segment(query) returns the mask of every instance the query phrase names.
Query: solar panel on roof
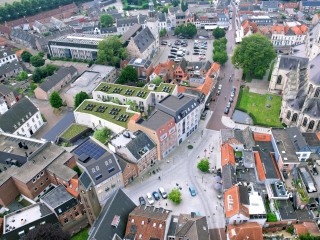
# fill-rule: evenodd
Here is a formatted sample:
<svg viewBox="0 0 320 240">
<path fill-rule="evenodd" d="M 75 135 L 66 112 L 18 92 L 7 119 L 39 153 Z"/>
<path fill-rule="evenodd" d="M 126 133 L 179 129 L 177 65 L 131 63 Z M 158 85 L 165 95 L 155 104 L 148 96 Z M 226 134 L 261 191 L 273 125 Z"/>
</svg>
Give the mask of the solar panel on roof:
<svg viewBox="0 0 320 240">
<path fill-rule="evenodd" d="M 90 141 L 87 141 L 76 149 L 74 153 L 78 155 L 79 156 L 84 153 L 85 154 L 91 157 L 91 158 L 98 159 L 106 152 L 106 150 L 99 146 L 95 144 Z"/>
</svg>

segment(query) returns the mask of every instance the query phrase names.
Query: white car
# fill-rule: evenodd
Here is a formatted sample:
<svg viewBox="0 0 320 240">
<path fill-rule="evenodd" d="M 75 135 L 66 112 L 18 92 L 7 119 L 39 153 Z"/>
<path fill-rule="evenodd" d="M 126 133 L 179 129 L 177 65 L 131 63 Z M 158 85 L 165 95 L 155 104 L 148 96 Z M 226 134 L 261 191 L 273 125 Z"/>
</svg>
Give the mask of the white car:
<svg viewBox="0 0 320 240">
<path fill-rule="evenodd" d="M 166 199 L 167 198 L 167 194 L 165 190 L 163 190 L 165 189 L 161 187 L 157 190 L 159 190 L 159 192 L 163 199 Z"/>
<path fill-rule="evenodd" d="M 149 204 L 152 205 L 154 204 L 154 200 L 151 194 L 149 193 L 147 193 L 146 196 L 146 198 Z"/>
<path fill-rule="evenodd" d="M 218 90 L 221 90 L 222 89 L 222 85 L 221 84 L 218 86 Z"/>
</svg>

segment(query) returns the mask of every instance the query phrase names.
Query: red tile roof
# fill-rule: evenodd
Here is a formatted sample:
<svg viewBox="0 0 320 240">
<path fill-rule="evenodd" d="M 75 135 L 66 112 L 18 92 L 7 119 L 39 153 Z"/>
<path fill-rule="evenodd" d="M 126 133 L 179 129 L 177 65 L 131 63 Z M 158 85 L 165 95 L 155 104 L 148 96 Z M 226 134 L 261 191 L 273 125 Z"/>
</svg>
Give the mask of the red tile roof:
<svg viewBox="0 0 320 240">
<path fill-rule="evenodd" d="M 236 165 L 234 151 L 232 147 L 228 144 L 226 143 L 221 145 L 221 165 L 222 167 L 228 164 L 229 163 L 233 165 L 234 166 Z"/>
<path fill-rule="evenodd" d="M 295 232 L 298 236 L 303 234 L 307 234 L 308 232 L 313 236 L 320 236 L 320 232 L 318 227 L 316 223 L 314 222 L 302 222 L 304 223 L 297 224 L 293 224 L 293 225 Z"/>
<path fill-rule="evenodd" d="M 266 142 L 270 142 L 271 140 L 271 136 L 270 134 L 258 133 L 254 132 L 254 139 L 255 141 Z"/>
<path fill-rule="evenodd" d="M 306 25 L 299 25 L 301 26 L 296 26 L 291 28 L 291 29 L 295 34 L 296 35 L 302 35 L 307 33 L 308 29 Z"/>
<path fill-rule="evenodd" d="M 227 231 L 230 240 L 263 240 L 262 226 L 256 222 L 249 222 L 247 223 L 235 225 L 229 225 L 227 229 Z"/>
<path fill-rule="evenodd" d="M 247 217 L 249 217 L 249 212 L 248 208 L 241 204 L 240 200 L 240 196 L 239 187 L 236 185 L 228 189 L 224 194 L 224 200 L 225 214 L 227 218 L 229 218 L 237 214 L 241 214 Z"/>
<path fill-rule="evenodd" d="M 256 165 L 256 169 L 258 173 L 259 180 L 262 181 L 266 180 L 266 178 L 265 171 L 263 166 L 262 161 L 258 152 L 254 152 L 254 154 Z"/>
<path fill-rule="evenodd" d="M 272 34 L 276 33 L 279 34 L 286 34 L 288 32 L 289 28 L 288 26 L 274 25 L 276 26 L 272 26 L 271 29 Z"/>
<path fill-rule="evenodd" d="M 317 136 L 320 142 L 320 132 L 319 132 L 315 134 L 317 135 Z"/>
<path fill-rule="evenodd" d="M 67 191 L 72 195 L 77 198 L 79 194 L 78 183 L 78 179 L 71 179 L 70 181 L 70 185 L 68 186 L 66 186 Z"/>
</svg>

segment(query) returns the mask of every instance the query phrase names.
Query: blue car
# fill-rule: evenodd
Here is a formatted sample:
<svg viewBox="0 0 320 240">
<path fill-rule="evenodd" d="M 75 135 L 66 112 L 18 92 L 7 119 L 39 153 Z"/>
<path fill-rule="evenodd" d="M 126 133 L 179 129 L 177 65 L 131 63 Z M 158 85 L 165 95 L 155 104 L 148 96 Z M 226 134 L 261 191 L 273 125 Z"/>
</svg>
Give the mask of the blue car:
<svg viewBox="0 0 320 240">
<path fill-rule="evenodd" d="M 155 199 L 155 200 L 159 200 L 160 198 L 159 194 L 157 193 L 159 192 L 154 191 L 152 194 Z"/>
<path fill-rule="evenodd" d="M 193 186 L 190 186 L 189 189 L 191 196 L 196 196 L 196 192 Z"/>
</svg>

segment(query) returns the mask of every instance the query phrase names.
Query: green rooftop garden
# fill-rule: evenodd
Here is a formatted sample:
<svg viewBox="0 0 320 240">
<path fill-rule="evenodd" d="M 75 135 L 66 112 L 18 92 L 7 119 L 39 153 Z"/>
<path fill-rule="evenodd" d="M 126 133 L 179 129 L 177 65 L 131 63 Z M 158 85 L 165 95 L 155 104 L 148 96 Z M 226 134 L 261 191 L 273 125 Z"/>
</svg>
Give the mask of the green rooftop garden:
<svg viewBox="0 0 320 240">
<path fill-rule="evenodd" d="M 146 85 L 142 88 L 143 87 L 137 87 L 118 84 L 108 83 L 99 83 L 101 84 L 97 87 L 96 91 L 101 91 L 110 94 L 119 94 L 124 96 L 133 97 L 138 97 L 144 99 L 146 99 L 150 92 L 166 92 L 170 94 L 173 92 L 176 85 L 164 83 L 161 83 L 158 87 L 156 86 L 154 90 L 150 91 L 149 89 L 148 91 L 148 85 Z"/>
<path fill-rule="evenodd" d="M 134 114 L 135 113 L 127 112 L 127 107 L 120 106 L 118 105 L 114 105 L 101 102 L 97 102 L 90 100 L 86 100 L 77 108 L 76 112 L 79 112 L 91 114 L 108 121 L 123 127 L 126 128 L 129 120 Z"/>
<path fill-rule="evenodd" d="M 89 129 L 85 126 L 84 126 L 77 124 L 72 124 L 62 135 L 61 137 L 67 140 L 69 140 L 81 133 L 87 129 Z"/>
</svg>

